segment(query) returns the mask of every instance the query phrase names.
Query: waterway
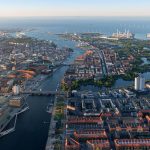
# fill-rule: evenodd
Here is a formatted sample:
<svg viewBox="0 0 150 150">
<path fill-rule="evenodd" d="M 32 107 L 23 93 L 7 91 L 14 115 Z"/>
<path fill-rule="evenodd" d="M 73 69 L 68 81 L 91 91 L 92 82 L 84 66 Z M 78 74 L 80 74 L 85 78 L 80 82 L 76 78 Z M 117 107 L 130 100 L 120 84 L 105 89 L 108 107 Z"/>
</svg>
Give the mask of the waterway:
<svg viewBox="0 0 150 150">
<path fill-rule="evenodd" d="M 47 139 L 49 126 L 49 123 L 43 123 L 45 122 L 49 122 L 51 116 L 46 112 L 46 108 L 48 104 L 54 98 L 52 97 L 29 96 L 27 100 L 28 104 L 29 104 L 30 110 L 20 115 L 18 118 L 16 126 L 16 131 L 0 139 L 0 150 L 44 150 Z M 62 79 L 64 74 L 68 67 L 64 66 L 59 69 L 47 80 L 41 85 L 41 89 L 44 90 L 56 90 L 58 84 L 61 80 Z M 74 53 L 65 61 L 67 62 L 71 62 L 79 55 L 83 54 L 84 52 L 85 51 L 75 48 L 75 43 L 71 41 L 66 41 L 67 43 L 69 42 L 69 46 L 75 49 Z M 121 79 L 118 79 L 115 84 L 114 87 L 119 87 L 132 85 L 134 81 L 125 81 Z M 143 73 L 146 78 L 146 79 L 150 79 L 150 73 Z M 64 41 L 62 42 L 66 45 L 65 41 Z M 95 87 L 92 88 L 95 90 Z M 60 41 L 60 45 L 62 44 Z"/>
<path fill-rule="evenodd" d="M 67 62 L 71 62 L 78 56 L 84 53 L 84 51 L 79 49 L 75 47 L 76 43 L 75 42 L 59 39 L 57 35 L 52 34 L 48 34 L 48 32 L 56 33 L 73 32 L 99 32 L 108 34 L 112 34 L 112 32 L 115 32 L 117 28 L 121 30 L 128 29 L 137 34 L 139 38 L 144 38 L 146 34 L 150 31 L 149 20 L 147 19 L 143 21 L 136 21 L 128 20 L 130 21 L 124 20 L 120 21 L 116 20 L 115 22 L 111 20 L 94 20 L 90 21 L 83 19 L 75 20 L 71 21 L 69 20 L 65 21 L 61 20 L 56 20 L 52 22 L 48 20 L 41 20 L 43 21 L 35 20 L 17 19 L 11 20 L 3 19 L 0 23 L 0 28 L 10 28 L 10 29 L 15 27 L 19 28 L 23 27 L 26 29 L 35 29 L 35 30 L 25 33 L 29 36 L 34 37 L 41 39 L 54 41 L 59 47 L 65 46 L 70 47 L 75 49 L 74 53 L 68 58 Z M 46 111 L 47 104 L 54 98 L 52 97 L 29 96 L 27 100 L 30 108 L 29 110 L 19 116 L 17 122 L 16 127 L 16 131 L 0 139 L 0 150 L 44 150 L 48 134 L 49 124 L 43 122 L 50 122 L 50 115 Z M 64 74 L 68 67 L 64 66 L 57 70 L 48 80 L 44 81 L 41 86 L 42 90 L 56 90 L 58 84 L 61 80 Z M 133 84 L 133 81 L 125 81 L 121 79 L 118 79 L 113 87 L 119 87 L 131 85 Z M 150 73 L 145 73 L 144 75 L 146 79 L 150 79 Z"/>
<path fill-rule="evenodd" d="M 29 96 L 27 100 L 28 103 L 30 108 L 29 110 L 19 116 L 17 122 L 16 127 L 16 131 L 0 139 L 0 150 L 44 150 L 46 143 L 48 135 L 49 123 L 43 123 L 46 122 L 50 122 L 50 120 L 51 116 L 46 112 L 46 108 L 47 106 L 51 101 L 54 97 L 34 96 Z M 43 82 L 42 86 L 41 84 L 41 89 L 44 90 L 51 90 L 55 91 L 59 82 L 60 82 L 63 77 L 64 74 L 68 67 L 67 66 L 63 66 L 54 73 L 50 78 Z M 76 48 L 76 51 L 66 60 L 66 64 L 68 62 L 72 62 L 76 57 L 84 53 L 84 51 Z M 72 48 L 75 48 L 74 42 L 70 42 L 69 46 Z"/>
</svg>

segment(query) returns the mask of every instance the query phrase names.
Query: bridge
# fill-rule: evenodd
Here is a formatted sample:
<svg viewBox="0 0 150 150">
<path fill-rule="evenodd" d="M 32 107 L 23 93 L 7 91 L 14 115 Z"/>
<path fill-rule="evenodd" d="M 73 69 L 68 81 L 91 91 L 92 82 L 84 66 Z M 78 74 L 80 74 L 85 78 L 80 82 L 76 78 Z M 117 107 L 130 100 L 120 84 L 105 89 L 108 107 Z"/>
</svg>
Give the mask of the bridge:
<svg viewBox="0 0 150 150">
<path fill-rule="evenodd" d="M 46 96 L 59 95 L 65 95 L 66 93 L 67 92 L 59 91 L 23 91 L 22 94 L 27 94 L 35 96 L 33 95 L 37 96 L 35 95 L 40 96 Z"/>
</svg>

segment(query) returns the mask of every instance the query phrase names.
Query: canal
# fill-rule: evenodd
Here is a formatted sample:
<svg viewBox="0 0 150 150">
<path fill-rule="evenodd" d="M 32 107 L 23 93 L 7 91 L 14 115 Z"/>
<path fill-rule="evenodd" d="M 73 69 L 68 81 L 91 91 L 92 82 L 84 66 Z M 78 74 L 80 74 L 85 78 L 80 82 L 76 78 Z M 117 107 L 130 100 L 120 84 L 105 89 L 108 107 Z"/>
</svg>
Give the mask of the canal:
<svg viewBox="0 0 150 150">
<path fill-rule="evenodd" d="M 54 97 L 36 96 L 29 96 L 27 100 L 28 103 L 30 108 L 28 111 L 22 114 L 18 117 L 16 128 L 16 131 L 0 139 L 0 150 L 44 150 L 45 148 L 46 143 L 48 135 L 49 124 L 51 116 L 46 112 L 47 105 L 54 99 Z M 57 45 L 61 47 L 63 46 L 67 46 L 74 49 L 74 51 L 72 55 L 67 58 L 66 63 L 72 62 L 76 57 L 84 53 L 84 51 L 80 49 L 75 47 L 76 43 L 71 41 L 67 41 L 60 39 L 56 36 L 52 36 L 44 35 L 39 36 L 39 34 L 29 34 L 30 36 L 37 37 L 43 37 L 43 39 L 50 40 L 54 41 Z M 52 76 L 42 83 L 41 87 L 40 88 L 45 91 L 49 90 L 53 90 L 52 91 L 56 90 L 58 84 L 61 80 L 63 78 L 64 74 L 68 67 L 66 66 L 62 66 L 64 67 L 59 68 Z M 118 79 L 115 84 L 114 87 L 125 86 L 123 85 L 129 86 L 127 85 L 133 84 L 133 81 L 125 81 L 121 79 Z M 144 74 L 149 80 L 150 76 L 150 73 L 146 73 Z"/>
<path fill-rule="evenodd" d="M 15 132 L 1 138 L 0 141 L 0 150 L 44 150 L 45 148 L 46 143 L 48 135 L 49 124 L 51 116 L 46 112 L 47 105 L 54 99 L 54 97 L 38 96 L 29 96 L 27 99 L 30 109 L 19 116 L 17 120 L 16 128 Z M 44 84 L 41 85 L 41 89 L 46 91 L 49 90 L 55 91 L 57 87 L 59 82 L 60 82 L 64 75 L 64 74 L 68 67 L 66 66 L 62 66 L 64 67 L 59 68 L 52 76 L 42 83 Z M 68 63 L 71 62 L 78 56 L 84 53 L 84 51 L 77 48 L 75 48 L 74 42 L 70 42 L 69 46 L 76 49 L 75 50 L 69 58 L 64 62 Z M 62 42 L 60 46 L 64 45 L 63 44 Z M 59 42 L 61 41 L 56 41 Z"/>
</svg>

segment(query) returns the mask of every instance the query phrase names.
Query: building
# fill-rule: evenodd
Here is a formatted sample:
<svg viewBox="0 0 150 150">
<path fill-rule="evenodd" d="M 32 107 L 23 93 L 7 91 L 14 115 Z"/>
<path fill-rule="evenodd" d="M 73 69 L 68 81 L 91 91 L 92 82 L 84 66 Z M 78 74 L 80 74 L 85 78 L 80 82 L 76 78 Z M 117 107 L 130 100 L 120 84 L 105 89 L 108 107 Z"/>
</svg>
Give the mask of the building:
<svg viewBox="0 0 150 150">
<path fill-rule="evenodd" d="M 137 150 L 145 150 L 143 149 L 148 150 L 150 149 L 150 139 L 117 139 L 114 141 L 115 143 L 116 150 L 130 150 L 128 149 Z"/>
<path fill-rule="evenodd" d="M 94 130 L 83 130 L 75 131 L 74 133 L 74 137 L 77 139 L 107 139 L 107 135 L 105 130 L 104 129 L 102 130 L 96 129 L 98 130 L 92 129 Z"/>
<path fill-rule="evenodd" d="M 71 138 L 67 138 L 65 142 L 65 150 L 79 150 L 80 149 L 80 145 L 79 142 L 78 142 L 75 140 Z"/>
<path fill-rule="evenodd" d="M 117 30 L 117 33 L 113 33 L 112 36 L 112 38 L 123 39 L 133 39 L 135 35 L 132 33 L 128 31 L 122 32 L 121 32 Z"/>
<path fill-rule="evenodd" d="M 12 97 L 9 101 L 9 105 L 13 107 L 21 107 L 24 101 L 24 98 L 19 96 L 17 97 Z"/>
<path fill-rule="evenodd" d="M 146 118 L 147 121 L 150 126 L 150 116 L 147 115 Z"/>
<path fill-rule="evenodd" d="M 111 150 L 111 148 L 110 144 L 108 140 L 88 140 L 87 143 L 88 150 Z"/>
<path fill-rule="evenodd" d="M 67 123 L 72 124 L 87 124 L 85 123 L 89 124 L 87 123 L 91 124 L 89 123 L 94 124 L 103 124 L 103 122 L 101 118 L 102 117 L 69 117 Z"/>
<path fill-rule="evenodd" d="M 2 116 L 3 112 L 3 110 L 0 106 L 0 116 Z"/>
<path fill-rule="evenodd" d="M 124 92 L 127 98 L 132 98 L 136 97 L 136 94 L 126 89 L 124 89 Z"/>
<path fill-rule="evenodd" d="M 146 84 L 146 88 L 150 89 L 150 82 L 147 82 Z"/>
<path fill-rule="evenodd" d="M 136 91 L 144 91 L 145 87 L 145 78 L 140 74 L 139 76 L 135 78 L 135 87 L 134 87 Z"/>
<path fill-rule="evenodd" d="M 18 95 L 20 91 L 20 89 L 19 85 L 14 85 L 16 86 L 13 86 L 12 90 L 14 95 Z"/>
</svg>

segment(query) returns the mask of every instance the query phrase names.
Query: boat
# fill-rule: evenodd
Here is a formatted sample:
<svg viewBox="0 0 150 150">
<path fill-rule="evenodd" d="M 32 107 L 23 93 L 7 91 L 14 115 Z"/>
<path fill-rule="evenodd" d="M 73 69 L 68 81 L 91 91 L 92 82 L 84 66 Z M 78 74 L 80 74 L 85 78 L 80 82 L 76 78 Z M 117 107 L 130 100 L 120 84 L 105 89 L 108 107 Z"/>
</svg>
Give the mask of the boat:
<svg viewBox="0 0 150 150">
<path fill-rule="evenodd" d="M 49 107 L 48 105 L 47 110 L 46 112 L 50 114 L 52 113 L 53 109 L 53 107 Z"/>
</svg>

